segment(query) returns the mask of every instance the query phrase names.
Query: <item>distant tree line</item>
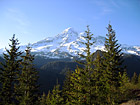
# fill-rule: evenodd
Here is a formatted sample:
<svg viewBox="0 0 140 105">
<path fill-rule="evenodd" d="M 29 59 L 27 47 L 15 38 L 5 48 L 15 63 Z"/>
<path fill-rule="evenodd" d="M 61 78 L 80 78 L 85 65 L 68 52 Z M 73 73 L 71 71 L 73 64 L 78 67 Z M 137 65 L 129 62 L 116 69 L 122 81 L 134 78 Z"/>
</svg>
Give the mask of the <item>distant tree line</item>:
<svg viewBox="0 0 140 105">
<path fill-rule="evenodd" d="M 94 43 L 92 39 L 94 38 L 90 31 L 89 26 L 87 26 L 87 30 L 85 31 L 86 35 L 82 37 L 86 40 L 80 43 L 86 46 L 85 50 L 85 54 L 79 54 L 80 57 L 85 60 L 75 61 L 79 64 L 75 70 L 76 71 L 72 71 L 67 68 L 66 79 L 65 77 L 63 88 L 61 89 L 58 83 L 54 86 L 53 90 L 48 92 L 48 94 L 40 94 L 39 90 L 38 79 L 39 77 L 38 72 L 35 68 L 33 63 L 34 59 L 34 55 L 31 54 L 31 48 L 29 44 L 24 53 L 19 50 L 19 44 L 18 39 L 15 38 L 15 34 L 10 40 L 11 44 L 9 44 L 10 49 L 6 49 L 6 53 L 3 54 L 5 62 L 0 64 L 3 66 L 0 69 L 0 105 L 117 105 L 123 101 L 132 98 L 130 95 L 131 94 L 129 90 L 136 86 L 137 89 L 140 85 L 140 75 L 138 78 L 135 72 L 134 75 L 130 80 L 127 75 L 125 67 L 122 66 L 123 62 L 121 50 L 120 45 L 117 43 L 115 31 L 113 30 L 111 25 L 109 24 L 107 28 L 108 32 L 106 35 L 105 47 L 105 51 L 102 57 L 99 52 L 94 60 L 94 53 L 91 53 L 91 48 Z"/>
</svg>

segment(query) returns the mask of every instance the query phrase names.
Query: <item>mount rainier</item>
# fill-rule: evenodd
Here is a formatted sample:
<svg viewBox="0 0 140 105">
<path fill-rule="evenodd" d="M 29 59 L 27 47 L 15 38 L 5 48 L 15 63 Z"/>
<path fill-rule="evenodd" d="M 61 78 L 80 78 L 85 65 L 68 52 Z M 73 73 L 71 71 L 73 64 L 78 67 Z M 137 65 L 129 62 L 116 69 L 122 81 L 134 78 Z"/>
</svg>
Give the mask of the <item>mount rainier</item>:
<svg viewBox="0 0 140 105">
<path fill-rule="evenodd" d="M 54 37 L 49 37 L 43 40 L 37 42 L 30 45 L 32 48 L 32 52 L 37 56 L 45 56 L 47 58 L 72 58 L 78 55 L 78 53 L 84 53 L 84 50 L 85 46 L 80 42 L 84 42 L 85 40 L 83 36 L 85 35 L 85 32 L 81 32 L 81 33 L 76 32 L 73 28 L 67 28 L 61 33 Z M 94 34 L 93 36 L 94 38 L 90 41 L 95 42 L 91 47 L 91 51 L 94 52 L 97 50 L 101 50 L 104 51 L 104 49 L 105 37 L 101 36 L 94 37 Z M 140 46 L 130 46 L 125 44 L 121 45 L 121 46 L 123 53 L 139 55 L 140 57 Z M 20 50 L 24 51 L 26 47 L 26 45 L 22 46 L 20 46 Z M 0 50 L 1 53 L 5 50 L 1 49 Z"/>
</svg>

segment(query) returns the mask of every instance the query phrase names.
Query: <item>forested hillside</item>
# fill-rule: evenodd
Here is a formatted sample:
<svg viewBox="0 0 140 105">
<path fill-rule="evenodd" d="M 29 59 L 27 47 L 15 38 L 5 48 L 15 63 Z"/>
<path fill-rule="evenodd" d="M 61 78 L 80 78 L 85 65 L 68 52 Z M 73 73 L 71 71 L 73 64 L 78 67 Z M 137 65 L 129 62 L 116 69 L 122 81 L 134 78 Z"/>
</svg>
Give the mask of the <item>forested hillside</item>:
<svg viewBox="0 0 140 105">
<path fill-rule="evenodd" d="M 86 35 L 83 36 L 85 40 L 81 44 L 85 45 L 84 53 L 78 53 L 79 58 L 69 59 L 70 58 L 60 59 L 47 59 L 42 56 L 34 56 L 32 52 L 32 48 L 28 44 L 24 52 L 20 51 L 19 41 L 15 38 L 15 34 L 10 40 L 9 49 L 6 49 L 6 52 L 3 53 L 3 58 L 0 58 L 1 65 L 0 68 L 0 104 L 3 105 L 117 105 L 127 101 L 136 99 L 139 100 L 140 80 L 139 70 L 140 68 L 140 57 L 135 55 L 125 54 L 122 53 L 121 46 L 116 38 L 116 34 L 111 25 L 109 24 L 107 28 L 108 33 L 106 34 L 105 45 L 105 51 L 98 50 L 92 54 L 91 49 L 95 43 L 93 40 L 94 36 L 90 31 L 89 26 L 87 26 L 87 30 L 85 31 Z"/>
</svg>

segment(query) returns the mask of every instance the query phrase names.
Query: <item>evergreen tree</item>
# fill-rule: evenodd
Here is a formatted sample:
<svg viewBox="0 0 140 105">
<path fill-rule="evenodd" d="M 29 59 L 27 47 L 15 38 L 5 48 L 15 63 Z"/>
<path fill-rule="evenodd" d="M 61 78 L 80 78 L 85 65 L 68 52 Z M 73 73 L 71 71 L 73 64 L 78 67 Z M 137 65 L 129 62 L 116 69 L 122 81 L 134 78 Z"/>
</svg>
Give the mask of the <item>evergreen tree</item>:
<svg viewBox="0 0 140 105">
<path fill-rule="evenodd" d="M 84 37 L 86 41 L 85 42 L 81 42 L 86 46 L 85 51 L 86 55 L 82 54 L 80 54 L 81 59 L 82 58 L 85 58 L 85 62 L 77 62 L 85 67 L 82 68 L 78 67 L 76 71 L 78 75 L 78 78 L 81 80 L 79 80 L 78 79 L 77 84 L 78 82 L 79 81 L 79 86 L 81 85 L 81 88 L 79 92 L 81 93 L 80 96 L 80 100 L 82 103 L 83 104 L 89 105 L 97 103 L 96 102 L 96 96 L 95 91 L 96 93 L 95 89 L 96 91 L 95 82 L 96 82 L 95 77 L 93 66 L 93 54 L 91 54 L 91 47 L 95 42 L 93 40 L 93 34 L 91 34 L 89 27 L 88 25 L 87 27 L 87 31 L 85 31 L 86 35 L 84 36 L 82 37 Z"/>
<path fill-rule="evenodd" d="M 62 92 L 62 94 L 64 101 L 70 101 L 70 98 L 68 94 L 70 90 L 71 88 L 72 90 L 70 83 L 71 85 L 71 79 L 72 71 L 68 69 L 68 72 L 67 70 L 66 74 L 63 87 Z"/>
<path fill-rule="evenodd" d="M 82 54 L 79 54 L 81 58 L 83 58 L 86 60 L 84 61 L 76 61 L 83 66 L 83 68 L 77 67 L 77 68 L 74 73 L 73 72 L 70 79 L 71 83 L 71 85 L 70 83 L 71 88 L 68 93 L 69 96 L 71 100 L 70 101 L 71 104 L 74 105 L 72 104 L 81 105 L 92 105 L 94 103 L 95 99 L 94 92 L 95 94 L 95 85 L 93 66 L 92 58 L 91 54 L 92 55 L 90 51 L 90 48 L 94 42 L 91 42 L 93 34 L 92 35 L 89 29 L 89 26 L 87 26 L 87 31 L 85 31 L 86 35 L 87 36 L 82 36 L 84 37 L 86 41 L 84 42 L 83 40 L 82 44 L 84 44 L 86 46 L 85 51 L 86 55 Z"/>
<path fill-rule="evenodd" d="M 50 90 L 47 95 L 46 101 L 46 105 L 50 105 L 51 97 L 51 95 Z"/>
<path fill-rule="evenodd" d="M 138 87 L 140 87 L 140 75 L 139 73 L 138 80 Z"/>
<path fill-rule="evenodd" d="M 96 100 L 94 104 L 97 105 L 106 105 L 107 101 L 106 97 L 107 93 L 106 84 L 105 77 L 105 73 L 103 65 L 103 57 L 98 53 L 100 52 L 97 52 L 97 56 L 95 60 L 93 62 L 94 66 L 95 84 L 96 89 L 95 90 L 96 94 L 95 92 L 96 96 L 96 99 L 94 100 Z"/>
<path fill-rule="evenodd" d="M 122 54 L 121 52 L 120 45 L 116 42 L 119 40 L 116 40 L 115 31 L 113 30 L 111 25 L 109 24 L 107 28 L 108 32 L 109 33 L 105 35 L 107 36 L 105 43 L 105 47 L 106 53 L 104 53 L 104 60 L 103 64 L 105 72 L 106 89 L 108 90 L 107 95 L 108 104 L 115 104 L 117 100 L 116 96 L 117 98 L 119 94 L 120 93 L 116 90 L 120 87 L 120 81 L 123 79 L 121 78 L 124 72 L 124 68 L 122 67 L 121 67 L 123 62 L 122 58 Z"/>
<path fill-rule="evenodd" d="M 17 85 L 18 81 L 17 81 L 19 73 L 21 59 L 20 61 L 19 57 L 22 53 L 19 50 L 18 44 L 19 45 L 18 39 L 15 39 L 15 35 L 14 34 L 11 40 L 10 38 L 11 44 L 9 44 L 9 47 L 11 48 L 7 49 L 6 48 L 6 52 L 8 52 L 3 54 L 4 56 L 5 63 L 2 63 L 1 74 L 1 86 L 2 88 L 0 92 L 1 96 L 0 94 L 1 98 L 0 96 L 1 100 L 0 98 L 1 102 L 0 103 L 4 105 L 9 105 L 13 104 L 11 105 L 15 104 L 15 91 L 14 87 L 16 83 Z"/>
<path fill-rule="evenodd" d="M 136 73 L 137 72 L 134 72 L 133 77 L 131 79 L 131 83 L 134 84 L 134 85 L 138 83 L 138 77 Z"/>
<path fill-rule="evenodd" d="M 130 96 L 128 88 L 129 80 L 128 76 L 127 75 L 126 71 L 124 71 L 123 75 L 120 74 L 121 81 L 120 82 L 120 86 L 118 90 L 119 92 L 120 90 L 119 94 L 120 92 L 119 96 L 118 101 L 126 100 L 130 97 L 129 94 Z"/>
<path fill-rule="evenodd" d="M 17 98 L 19 102 L 19 104 L 24 105 L 35 105 L 37 101 L 38 97 L 38 92 L 39 88 L 38 90 L 39 86 L 37 84 L 38 78 L 39 78 L 37 70 L 35 69 L 33 63 L 34 57 L 35 56 L 31 55 L 31 48 L 28 46 L 25 51 L 26 52 L 25 56 L 20 56 L 24 59 L 23 60 L 21 63 L 22 69 L 21 74 L 19 80 L 19 84 L 17 92 L 19 96 Z"/>
<path fill-rule="evenodd" d="M 63 105 L 63 99 L 61 95 L 61 91 L 59 89 L 60 85 L 57 84 L 52 91 L 52 94 L 49 93 L 47 97 L 47 105 Z"/>
<path fill-rule="evenodd" d="M 44 92 L 40 99 L 40 105 L 47 105 L 45 104 L 49 105 L 47 103 L 47 98 L 45 94 Z"/>
<path fill-rule="evenodd" d="M 71 88 L 67 93 L 70 100 L 69 100 L 72 105 L 82 105 L 84 102 L 85 94 L 84 89 L 85 91 L 83 84 L 84 84 L 84 80 L 83 77 L 85 77 L 85 82 L 87 80 L 85 75 L 82 69 L 83 68 L 78 68 L 78 66 L 74 73 L 72 73 L 71 78 L 71 85 L 70 83 Z"/>
</svg>

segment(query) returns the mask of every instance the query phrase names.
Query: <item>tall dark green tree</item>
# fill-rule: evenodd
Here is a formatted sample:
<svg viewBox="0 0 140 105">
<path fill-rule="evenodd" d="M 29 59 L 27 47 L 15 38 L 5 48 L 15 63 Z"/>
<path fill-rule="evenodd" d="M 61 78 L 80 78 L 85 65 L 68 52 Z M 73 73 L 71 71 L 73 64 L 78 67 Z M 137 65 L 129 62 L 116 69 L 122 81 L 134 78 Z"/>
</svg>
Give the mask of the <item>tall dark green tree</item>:
<svg viewBox="0 0 140 105">
<path fill-rule="evenodd" d="M 20 64 L 21 60 L 20 61 L 19 57 L 22 53 L 23 52 L 19 51 L 19 47 L 20 49 L 18 39 L 15 38 L 15 35 L 13 35 L 13 36 L 10 40 L 11 44 L 9 44 L 9 47 L 11 48 L 7 49 L 6 48 L 6 53 L 3 54 L 4 56 L 5 63 L 2 63 L 1 74 L 1 80 L 0 78 L 1 83 L 0 100 L 1 100 L 0 103 L 4 105 L 9 105 L 13 104 L 12 105 L 16 103 L 14 103 L 15 99 L 15 92 L 14 85 L 18 83 L 17 81 L 19 73 L 20 68 Z"/>
<path fill-rule="evenodd" d="M 71 99 L 71 101 L 70 99 L 72 105 L 74 104 L 79 105 L 91 105 L 95 102 L 92 101 L 95 101 L 94 91 L 95 89 L 95 84 L 93 70 L 93 64 L 92 60 L 93 62 L 91 55 L 92 55 L 90 50 L 93 43 L 94 43 L 92 39 L 93 39 L 93 34 L 91 34 L 89 27 L 88 25 L 87 27 L 87 31 L 85 31 L 86 35 L 82 37 L 84 37 L 85 41 L 80 42 L 84 45 L 85 45 L 85 51 L 83 51 L 87 54 L 86 55 L 82 54 L 79 54 L 81 58 L 82 58 L 86 61 L 79 61 L 77 62 L 83 66 L 83 68 L 79 67 L 78 66 L 74 73 L 72 73 L 71 78 L 71 85 L 70 85 L 72 89 L 70 89 L 69 94 L 69 95 Z"/>
<path fill-rule="evenodd" d="M 46 105 L 50 105 L 51 97 L 51 92 L 49 90 L 46 98 Z"/>
<path fill-rule="evenodd" d="M 33 105 L 37 104 L 38 97 L 39 87 L 38 82 L 37 84 L 38 80 L 39 76 L 38 77 L 38 72 L 35 68 L 33 63 L 34 59 L 34 55 L 31 55 L 31 47 L 28 46 L 25 51 L 26 54 L 23 56 L 21 56 L 23 60 L 21 63 L 22 68 L 21 73 L 19 80 L 19 86 L 17 87 L 18 89 L 17 91 L 18 95 L 17 100 L 18 98 L 19 104 L 24 105 Z"/>
<path fill-rule="evenodd" d="M 138 87 L 140 87 L 140 75 L 139 73 L 138 80 Z"/>
<path fill-rule="evenodd" d="M 63 105 L 63 97 L 61 95 L 61 90 L 59 89 L 60 87 L 60 85 L 58 84 L 55 86 L 54 87 L 51 94 L 50 91 L 47 97 L 47 105 Z"/>
<path fill-rule="evenodd" d="M 130 82 L 126 72 L 125 70 L 123 74 L 120 74 L 121 82 L 120 80 L 120 85 L 119 89 L 118 89 L 120 94 L 119 95 L 118 101 L 126 100 L 130 97 L 130 93 L 128 92 L 130 92 L 128 88 L 128 85 Z"/>
<path fill-rule="evenodd" d="M 109 24 L 107 28 L 108 32 L 108 34 L 106 34 L 105 48 L 106 52 L 105 54 L 104 52 L 104 60 L 103 64 L 105 72 L 105 75 L 106 87 L 108 90 L 107 101 L 108 99 L 108 104 L 112 104 L 116 103 L 118 95 L 119 95 L 119 92 L 117 90 L 120 86 L 120 84 L 121 86 L 120 81 L 123 79 L 121 78 L 124 72 L 124 68 L 122 66 L 123 62 L 122 57 L 123 54 L 121 53 L 122 49 L 121 49 L 119 44 L 116 42 L 119 40 L 116 40 L 116 35 L 114 30 L 113 30 L 111 25 Z"/>
<path fill-rule="evenodd" d="M 135 71 L 131 79 L 131 83 L 134 84 L 134 85 L 138 83 L 138 77 Z"/>
<path fill-rule="evenodd" d="M 94 66 L 94 70 L 93 74 L 94 72 L 95 84 L 95 88 L 96 86 L 95 93 L 95 97 L 96 95 L 95 100 L 97 100 L 93 103 L 96 105 L 106 105 L 107 101 L 106 97 L 107 93 L 106 85 L 105 76 L 105 71 L 103 65 L 103 58 L 104 60 L 103 56 L 100 55 L 99 51 L 97 51 L 97 55 L 94 61 L 93 62 Z"/>
<path fill-rule="evenodd" d="M 39 100 L 40 104 L 41 105 L 46 105 L 47 103 L 47 98 L 44 92 L 43 94 Z"/>
<path fill-rule="evenodd" d="M 71 79 L 72 71 L 68 69 L 67 68 L 68 72 L 67 70 L 66 74 L 63 86 L 62 93 L 62 94 L 64 101 L 69 101 L 70 99 L 69 94 L 68 94 L 70 90 L 71 88 L 72 90 L 70 83 L 71 85 Z"/>
</svg>

